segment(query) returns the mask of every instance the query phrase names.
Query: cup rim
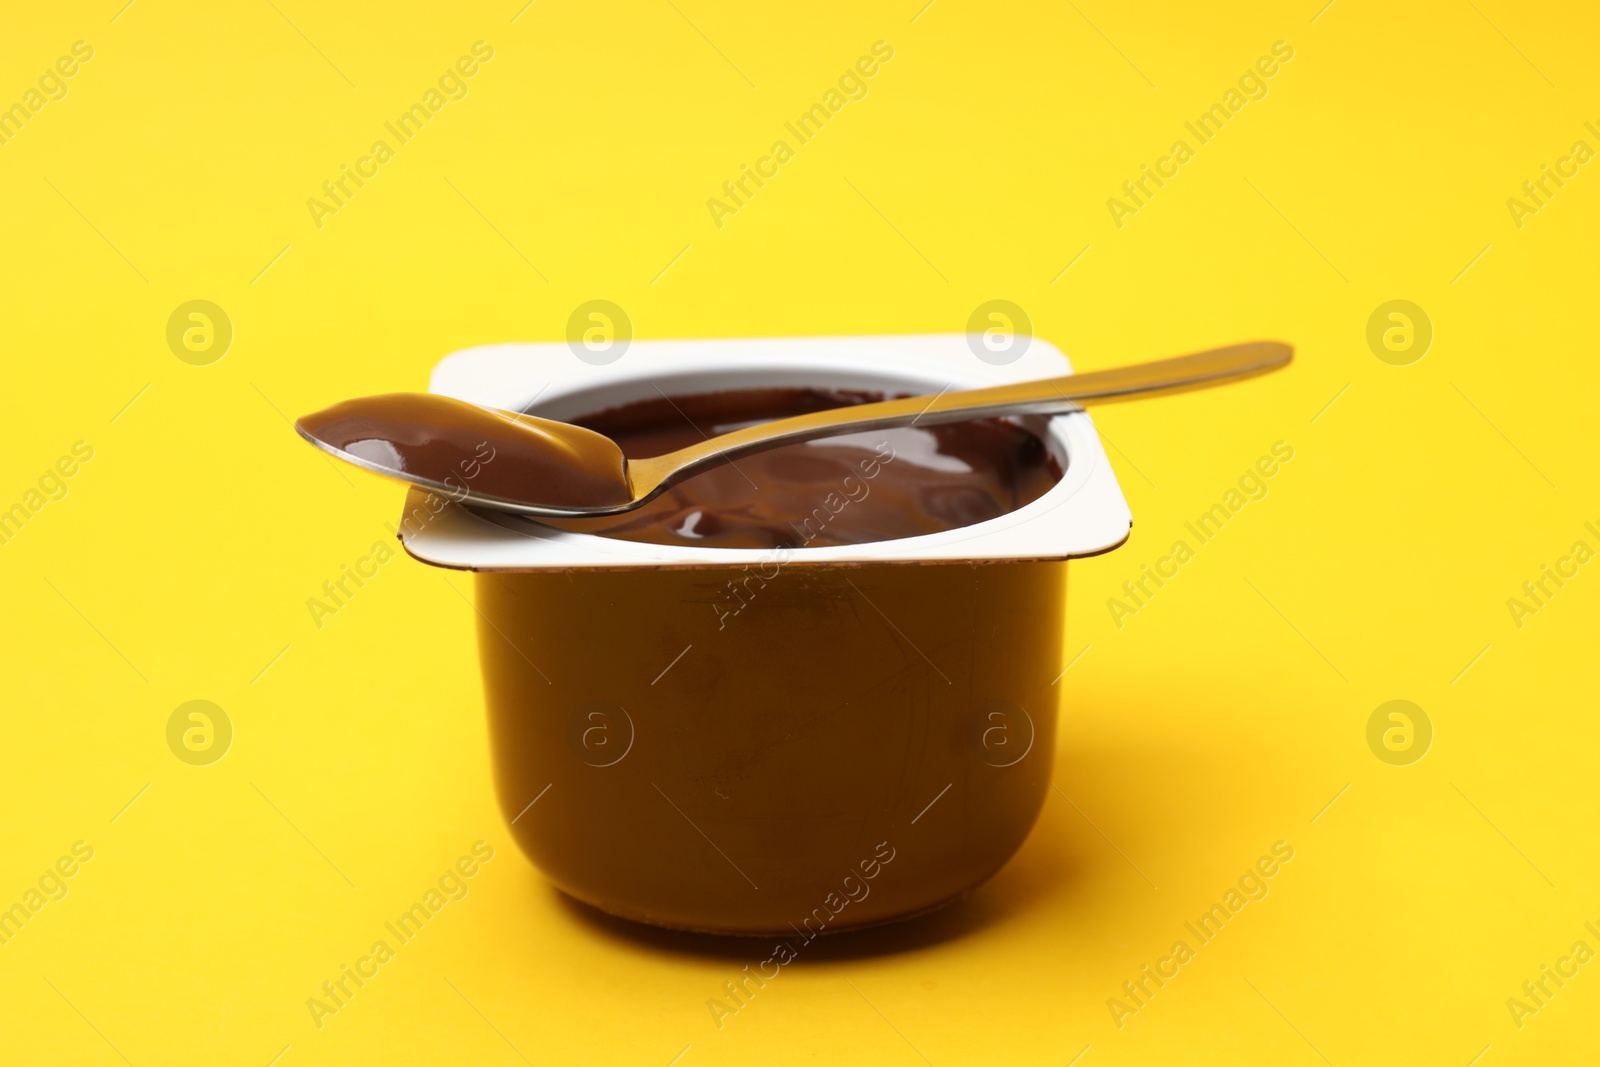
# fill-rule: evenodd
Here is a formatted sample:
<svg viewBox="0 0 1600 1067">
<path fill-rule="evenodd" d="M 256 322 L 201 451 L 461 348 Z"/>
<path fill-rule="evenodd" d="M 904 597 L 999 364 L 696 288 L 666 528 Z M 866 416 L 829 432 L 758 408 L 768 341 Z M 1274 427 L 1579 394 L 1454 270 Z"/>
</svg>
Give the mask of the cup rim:
<svg viewBox="0 0 1600 1067">
<path fill-rule="evenodd" d="M 420 561 L 444 568 L 499 571 L 589 569 L 737 568 L 754 565 L 867 565 L 893 563 L 990 562 L 1079 558 L 1107 552 L 1126 542 L 1133 520 L 1089 414 L 1081 411 L 1028 420 L 1063 464 L 1063 478 L 1030 504 L 987 521 L 930 534 L 861 544 L 769 549 L 661 545 L 558 530 L 526 517 L 491 514 L 412 488 L 396 531 L 406 551 Z M 969 388 L 1071 374 L 1071 362 L 1056 346 L 1034 337 L 1015 361 L 1001 366 L 978 358 L 982 337 L 962 334 L 900 336 L 633 341 L 619 358 L 602 365 L 582 361 L 565 343 L 508 343 L 467 348 L 445 357 L 433 371 L 429 390 L 477 403 L 562 418 L 654 395 L 656 384 L 670 380 L 676 394 L 776 385 L 899 390 Z"/>
</svg>

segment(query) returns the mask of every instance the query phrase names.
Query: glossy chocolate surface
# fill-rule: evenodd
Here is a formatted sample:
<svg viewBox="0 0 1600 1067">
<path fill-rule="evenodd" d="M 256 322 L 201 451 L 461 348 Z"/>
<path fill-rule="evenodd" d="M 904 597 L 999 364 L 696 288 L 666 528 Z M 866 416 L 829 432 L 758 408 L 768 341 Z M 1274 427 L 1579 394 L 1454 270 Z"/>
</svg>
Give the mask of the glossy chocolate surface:
<svg viewBox="0 0 1600 1067">
<path fill-rule="evenodd" d="M 446 495 L 472 492 L 514 501 L 556 506 L 597 507 L 625 503 L 633 497 L 621 452 L 603 436 L 572 425 L 528 416 L 503 415 L 470 403 L 435 394 L 394 393 L 352 399 L 300 418 L 296 429 L 322 447 L 347 454 L 363 466 L 427 479 L 444 487 Z"/>
<path fill-rule="evenodd" d="M 924 427 L 906 427 L 831 437 L 756 453 L 686 479 L 634 511 L 609 517 L 539 520 L 556 528 L 642 542 L 735 548 L 766 548 L 856 544 L 930 534 L 992 519 L 1026 505 L 1048 491 L 1062 477 L 1060 466 L 1037 437 L 1021 427 L 997 419 Z M 574 423 L 615 441 L 629 459 L 660 455 L 751 424 L 885 398 L 878 393 L 798 388 L 767 388 L 648 399 L 574 419 Z"/>
</svg>

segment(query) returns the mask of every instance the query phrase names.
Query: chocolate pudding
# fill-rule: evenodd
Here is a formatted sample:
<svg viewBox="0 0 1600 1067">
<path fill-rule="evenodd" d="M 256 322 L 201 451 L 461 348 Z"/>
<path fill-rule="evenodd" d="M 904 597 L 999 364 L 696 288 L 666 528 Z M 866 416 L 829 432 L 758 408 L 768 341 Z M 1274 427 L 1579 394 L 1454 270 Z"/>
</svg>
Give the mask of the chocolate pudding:
<svg viewBox="0 0 1600 1067">
<path fill-rule="evenodd" d="M 648 543 L 731 548 L 817 547 L 893 540 L 950 530 L 995 518 L 1032 503 L 1060 480 L 1063 470 L 1038 437 L 1010 422 L 994 419 L 923 427 L 911 426 L 824 438 L 756 453 L 690 477 L 639 508 L 618 515 L 589 518 L 540 518 L 541 522 L 560 529 Z M 749 425 L 822 410 L 883 400 L 881 393 L 803 388 L 764 388 L 642 400 L 569 420 L 615 441 L 629 459 L 658 456 Z"/>
</svg>

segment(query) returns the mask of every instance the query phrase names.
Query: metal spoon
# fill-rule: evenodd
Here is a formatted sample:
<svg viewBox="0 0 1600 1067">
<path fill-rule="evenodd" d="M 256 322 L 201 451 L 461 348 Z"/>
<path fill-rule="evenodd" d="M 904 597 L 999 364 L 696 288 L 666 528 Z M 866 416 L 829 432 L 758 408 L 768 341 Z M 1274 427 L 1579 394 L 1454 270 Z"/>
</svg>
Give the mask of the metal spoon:
<svg viewBox="0 0 1600 1067">
<path fill-rule="evenodd" d="M 777 446 L 840 434 L 916 424 L 928 425 L 1005 416 L 1065 413 L 1085 405 L 1194 390 L 1271 372 L 1291 362 L 1293 347 L 1279 341 L 1256 341 L 1158 361 L 1049 379 L 834 408 L 746 427 L 658 457 L 627 459 L 612 439 L 578 426 L 489 408 L 434 394 L 396 393 L 350 400 L 298 419 L 295 429 L 314 445 L 354 465 L 476 506 L 537 516 L 578 517 L 612 514 L 636 508 L 677 482 L 720 463 Z"/>
</svg>

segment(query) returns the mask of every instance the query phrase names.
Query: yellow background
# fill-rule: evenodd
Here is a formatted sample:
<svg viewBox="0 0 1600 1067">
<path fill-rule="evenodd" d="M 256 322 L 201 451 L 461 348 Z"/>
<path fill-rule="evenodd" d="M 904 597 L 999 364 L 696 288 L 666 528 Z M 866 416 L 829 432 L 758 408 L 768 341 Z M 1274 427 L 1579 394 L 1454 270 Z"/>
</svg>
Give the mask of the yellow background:
<svg viewBox="0 0 1600 1067">
<path fill-rule="evenodd" d="M 1519 630 L 1505 603 L 1599 521 L 1592 321 L 1600 168 L 1592 162 L 1519 230 L 1504 203 L 1600 121 L 1590 11 L 1498 1 L 1213 5 L 829 3 L 782 11 L 704 0 L 471 2 L 436 11 L 259 0 L 226 5 L 108 0 L 11 7 L 0 40 L 0 102 L 16 101 L 78 39 L 96 54 L 0 153 L 4 222 L 0 507 L 10 507 L 80 439 L 95 456 L 0 552 L 5 703 L 0 762 L 0 903 L 10 904 L 79 839 L 96 855 L 0 953 L 1 1059 L 91 1064 L 582 1063 L 1064 1063 L 1513 1064 L 1575 1063 L 1600 1040 L 1600 964 L 1589 964 L 1519 1030 L 1505 1003 L 1600 921 L 1594 698 L 1600 566 L 1592 562 Z M 958 332 L 981 301 L 1011 299 L 1084 370 L 1262 336 L 1298 345 L 1292 370 L 1246 386 L 1105 410 L 1098 418 L 1137 522 L 1125 548 L 1073 566 L 1064 725 L 1051 799 L 1026 847 L 989 886 L 932 920 L 815 945 L 718 1031 L 704 1002 L 767 948 L 627 930 L 569 907 L 518 854 L 492 802 L 467 580 L 399 558 L 318 631 L 305 601 L 388 532 L 401 491 L 321 460 L 285 419 L 350 395 L 420 387 L 441 355 L 475 343 L 560 339 L 573 307 L 600 296 L 626 307 L 639 337 Z M 480 838 L 497 856 L 413 943 L 319 1032 L 304 1003 Z M 1279 839 L 1296 849 L 1270 889 L 1120 1030 L 1105 1005 Z M 1296 457 L 1148 606 L 1118 629 L 1105 603 L 1279 439 Z M 704 204 L 879 39 L 896 49 L 869 87 L 720 230 Z M 320 231 L 305 204 L 480 38 L 495 58 Z M 1105 204 L 1280 39 L 1295 57 L 1148 205 L 1118 229 Z M 217 702 L 237 729 L 223 761 L 188 767 L 166 747 L 167 717 L 191 698 Z M 219 363 L 192 367 L 166 347 L 167 317 L 192 298 L 222 305 L 236 337 Z M 1436 337 L 1419 363 L 1391 367 L 1367 348 L 1367 317 L 1392 298 L 1424 307 Z M 1366 746 L 1367 717 L 1397 697 L 1423 707 L 1436 734 L 1421 762 L 1390 767 Z"/>
</svg>

